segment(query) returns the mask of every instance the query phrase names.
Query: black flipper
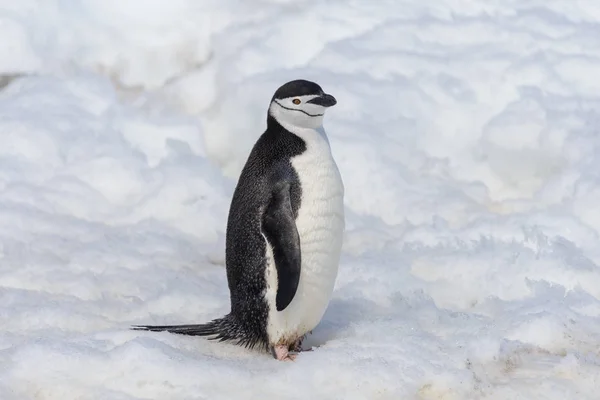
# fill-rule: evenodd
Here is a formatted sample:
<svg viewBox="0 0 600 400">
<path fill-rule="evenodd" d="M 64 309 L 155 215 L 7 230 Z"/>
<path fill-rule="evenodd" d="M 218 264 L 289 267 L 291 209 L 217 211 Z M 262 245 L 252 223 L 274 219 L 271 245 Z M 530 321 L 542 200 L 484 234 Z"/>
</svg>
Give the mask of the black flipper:
<svg viewBox="0 0 600 400">
<path fill-rule="evenodd" d="M 270 201 L 263 215 L 263 222 L 262 227 L 266 237 L 273 250 L 273 254 L 278 277 L 278 283 L 276 299 L 276 307 L 278 311 L 282 311 L 290 304 L 296 293 L 299 282 L 301 269 L 301 253 L 299 236 L 291 203 L 290 190 L 290 184 L 285 181 L 281 181 L 275 184 Z"/>
</svg>

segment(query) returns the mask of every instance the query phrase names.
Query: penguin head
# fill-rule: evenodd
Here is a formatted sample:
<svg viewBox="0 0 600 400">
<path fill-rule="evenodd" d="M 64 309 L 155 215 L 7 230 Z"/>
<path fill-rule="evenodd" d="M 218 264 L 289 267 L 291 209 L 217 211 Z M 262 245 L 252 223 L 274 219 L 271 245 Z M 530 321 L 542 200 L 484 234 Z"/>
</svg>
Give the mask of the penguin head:
<svg viewBox="0 0 600 400">
<path fill-rule="evenodd" d="M 319 85 L 313 82 L 305 80 L 295 80 L 286 83 L 277 89 L 273 96 L 269 109 L 269 115 L 283 125 L 289 125 L 300 128 L 310 128 L 315 129 L 322 125 L 324 114 L 327 108 L 335 105 L 337 101 L 332 95 L 325 93 Z"/>
</svg>

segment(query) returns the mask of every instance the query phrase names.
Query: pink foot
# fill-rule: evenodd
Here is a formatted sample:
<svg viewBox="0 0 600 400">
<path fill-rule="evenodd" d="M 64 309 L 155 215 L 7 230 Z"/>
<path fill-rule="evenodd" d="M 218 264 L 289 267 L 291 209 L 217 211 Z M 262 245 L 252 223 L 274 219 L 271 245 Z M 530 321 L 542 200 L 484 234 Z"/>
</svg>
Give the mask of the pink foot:
<svg viewBox="0 0 600 400">
<path fill-rule="evenodd" d="M 294 361 L 297 355 L 293 354 L 289 354 L 288 347 L 284 345 L 277 345 L 272 348 L 272 353 L 274 357 L 275 358 L 280 361 Z"/>
</svg>

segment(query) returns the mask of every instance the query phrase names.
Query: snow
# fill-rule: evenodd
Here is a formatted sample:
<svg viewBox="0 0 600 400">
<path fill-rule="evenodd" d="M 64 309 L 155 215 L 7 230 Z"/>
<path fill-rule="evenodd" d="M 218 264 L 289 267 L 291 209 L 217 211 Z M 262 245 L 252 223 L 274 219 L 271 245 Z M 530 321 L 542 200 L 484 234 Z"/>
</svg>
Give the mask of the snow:
<svg viewBox="0 0 600 400">
<path fill-rule="evenodd" d="M 101 0 L 2 0 L 0 8 L 0 240 L 0 399 L 228 399 L 232 398 L 345 399 L 595 399 L 600 373 L 600 148 L 600 100 L 597 71 L 600 66 L 600 6 L 596 0 L 429 0 L 423 1 L 151 0 L 122 2 Z M 325 117 L 325 126 L 346 187 L 347 230 L 337 283 L 326 316 L 305 343 L 314 351 L 302 353 L 294 363 L 279 363 L 266 354 L 200 338 L 128 330 L 131 324 L 198 323 L 226 314 L 230 305 L 224 266 L 224 232 L 230 198 L 249 149 L 264 128 L 268 100 L 279 85 L 294 78 L 314 79 L 339 100 Z"/>
</svg>

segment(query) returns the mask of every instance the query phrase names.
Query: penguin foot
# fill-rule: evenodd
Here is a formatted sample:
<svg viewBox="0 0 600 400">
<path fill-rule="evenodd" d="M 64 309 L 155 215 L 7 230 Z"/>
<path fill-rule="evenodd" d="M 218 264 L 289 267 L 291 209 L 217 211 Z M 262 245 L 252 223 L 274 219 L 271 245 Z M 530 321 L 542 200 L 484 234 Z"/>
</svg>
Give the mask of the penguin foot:
<svg viewBox="0 0 600 400">
<path fill-rule="evenodd" d="M 282 345 L 279 345 L 272 347 L 271 350 L 273 357 L 280 361 L 294 361 L 296 357 L 296 354 L 291 354 L 288 349 L 288 346 Z"/>
</svg>

